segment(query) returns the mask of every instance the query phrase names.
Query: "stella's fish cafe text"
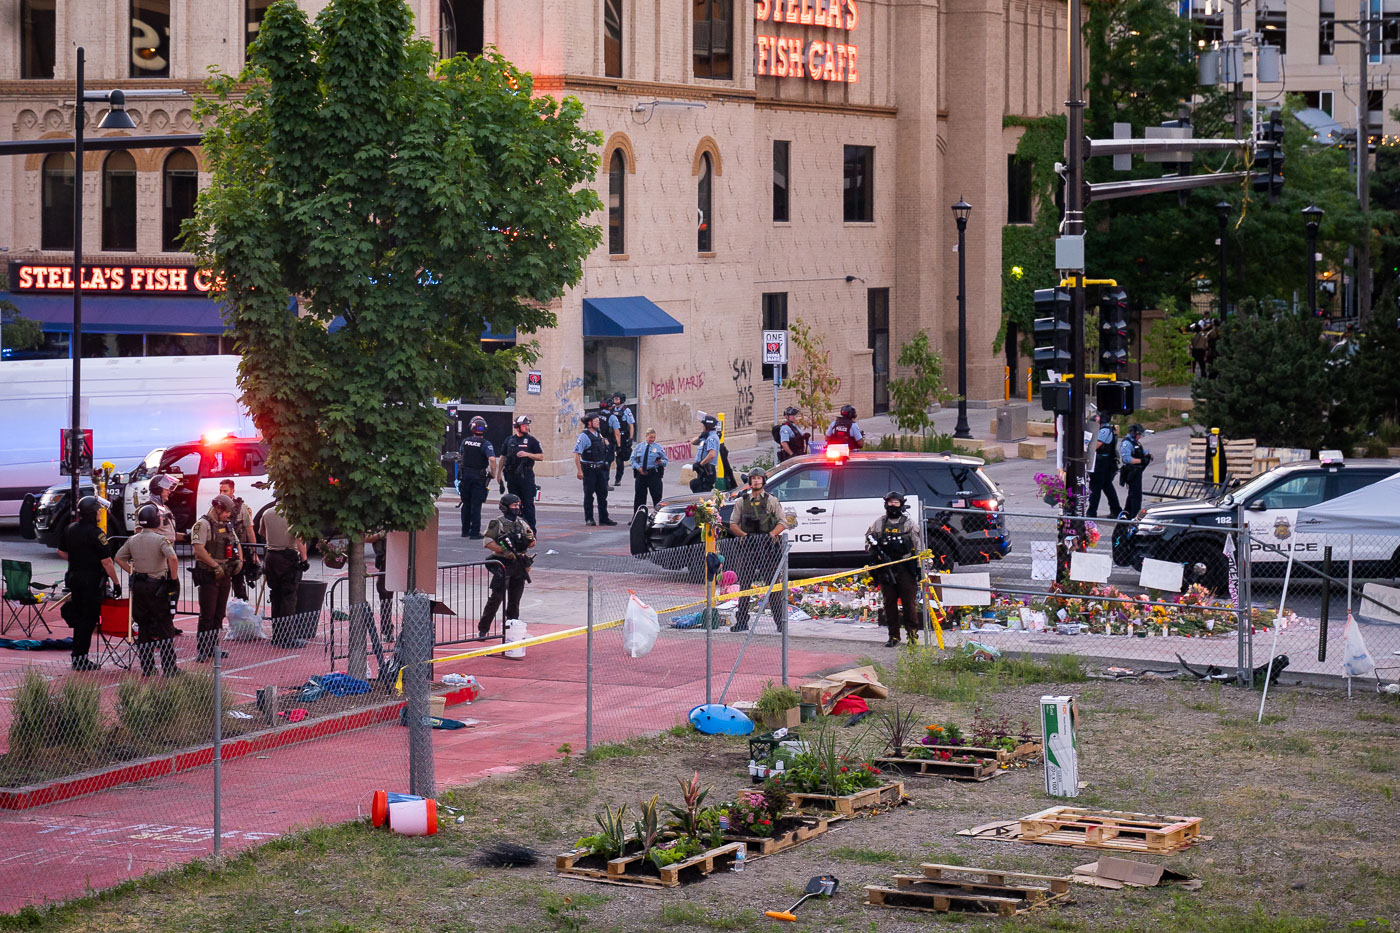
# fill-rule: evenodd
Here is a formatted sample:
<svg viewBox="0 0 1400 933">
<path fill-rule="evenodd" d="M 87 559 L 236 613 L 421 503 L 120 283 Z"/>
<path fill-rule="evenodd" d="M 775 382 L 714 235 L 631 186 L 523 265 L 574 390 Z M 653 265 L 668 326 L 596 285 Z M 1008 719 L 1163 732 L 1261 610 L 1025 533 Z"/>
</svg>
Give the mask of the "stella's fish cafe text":
<svg viewBox="0 0 1400 933">
<path fill-rule="evenodd" d="M 805 78 L 815 81 L 858 83 L 858 47 L 848 43 L 835 43 L 819 39 L 807 41 L 799 37 L 768 35 L 756 35 L 756 74 L 760 76 Z M 857 27 L 859 16 L 856 0 L 755 0 L 756 21 L 824 27 L 849 32 Z"/>
</svg>

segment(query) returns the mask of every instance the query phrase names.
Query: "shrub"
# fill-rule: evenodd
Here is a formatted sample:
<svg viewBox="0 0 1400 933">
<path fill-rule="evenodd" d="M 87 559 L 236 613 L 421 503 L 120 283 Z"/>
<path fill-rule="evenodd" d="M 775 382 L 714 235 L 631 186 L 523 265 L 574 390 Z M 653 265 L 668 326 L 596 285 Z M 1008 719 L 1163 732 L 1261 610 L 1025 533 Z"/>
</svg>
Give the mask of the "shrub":
<svg viewBox="0 0 1400 933">
<path fill-rule="evenodd" d="M 30 759 L 47 744 L 52 702 L 48 682 L 35 670 L 31 668 L 26 671 L 13 703 L 13 716 L 9 731 L 8 747 L 10 756 L 22 759 Z"/>
<path fill-rule="evenodd" d="M 98 686 L 87 679 L 70 678 L 65 683 L 61 692 L 52 707 L 52 744 L 81 751 L 93 749 L 101 739 L 104 729 L 101 711 L 100 692 Z"/>
<path fill-rule="evenodd" d="M 778 714 L 800 705 L 802 696 L 794 689 L 786 685 L 776 685 L 770 680 L 765 687 L 755 705 L 755 711 L 761 715 Z"/>
</svg>

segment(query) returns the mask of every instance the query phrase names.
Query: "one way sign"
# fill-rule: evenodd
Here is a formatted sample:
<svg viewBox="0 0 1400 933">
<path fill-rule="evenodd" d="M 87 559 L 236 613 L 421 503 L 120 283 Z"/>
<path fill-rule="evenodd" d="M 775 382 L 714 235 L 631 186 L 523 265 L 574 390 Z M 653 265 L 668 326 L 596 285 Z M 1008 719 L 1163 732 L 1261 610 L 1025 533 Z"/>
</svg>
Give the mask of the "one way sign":
<svg viewBox="0 0 1400 933">
<path fill-rule="evenodd" d="M 788 332 L 785 330 L 763 331 L 763 364 L 768 365 L 786 365 L 788 360 Z"/>
</svg>

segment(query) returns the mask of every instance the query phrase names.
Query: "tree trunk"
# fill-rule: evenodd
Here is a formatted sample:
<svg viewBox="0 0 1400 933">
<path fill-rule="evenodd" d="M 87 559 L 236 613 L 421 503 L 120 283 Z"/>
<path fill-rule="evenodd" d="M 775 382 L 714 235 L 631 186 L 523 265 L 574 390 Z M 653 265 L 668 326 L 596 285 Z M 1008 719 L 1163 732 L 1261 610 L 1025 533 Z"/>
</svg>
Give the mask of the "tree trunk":
<svg viewBox="0 0 1400 933">
<path fill-rule="evenodd" d="M 367 581 L 363 536 L 350 536 L 348 550 L 348 582 L 347 607 L 349 616 L 348 629 L 348 674 L 356 679 L 367 680 L 367 629 L 371 616 L 367 599 Z"/>
</svg>

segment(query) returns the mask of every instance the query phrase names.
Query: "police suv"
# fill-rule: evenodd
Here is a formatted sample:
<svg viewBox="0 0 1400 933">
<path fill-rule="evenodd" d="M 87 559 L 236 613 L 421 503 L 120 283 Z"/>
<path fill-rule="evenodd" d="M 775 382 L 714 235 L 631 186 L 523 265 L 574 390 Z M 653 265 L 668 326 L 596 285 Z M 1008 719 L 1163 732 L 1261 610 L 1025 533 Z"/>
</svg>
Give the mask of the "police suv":
<svg viewBox="0 0 1400 933">
<path fill-rule="evenodd" d="M 1336 556 L 1344 560 L 1353 545 L 1358 575 L 1388 577 L 1400 575 L 1400 552 L 1394 539 L 1319 535 L 1295 536 L 1297 511 L 1351 493 L 1400 472 L 1400 460 L 1369 459 L 1346 462 L 1339 456 L 1289 463 L 1253 478 L 1220 497 L 1164 503 L 1145 509 L 1128 537 L 1113 548 L 1115 564 L 1140 568 L 1144 557 L 1186 564 L 1198 572 L 1192 575 L 1215 592 L 1222 592 L 1228 583 L 1228 559 L 1223 551 L 1224 537 L 1211 529 L 1235 526 L 1241 510 L 1251 530 L 1250 557 L 1253 572 L 1261 576 L 1282 575 L 1290 550 L 1296 561 L 1321 562 L 1324 548 L 1331 545 Z"/>
<path fill-rule="evenodd" d="M 865 535 L 871 521 L 884 514 L 884 496 L 893 489 L 906 495 L 909 515 L 923 518 L 927 545 L 933 552 L 935 565 L 984 564 L 1008 554 L 1012 547 L 1001 517 L 1005 497 L 982 469 L 982 459 L 959 455 L 872 451 L 847 452 L 843 445 L 829 445 L 823 453 L 791 458 L 767 474 L 766 489 L 779 499 L 788 518 L 792 564 L 858 567 L 866 562 Z M 664 499 L 653 514 L 640 509 L 632 527 L 632 553 L 669 567 L 679 553 L 672 550 L 701 542 L 700 531 L 688 509 L 704 496 L 690 495 Z M 726 492 L 720 514 L 727 526 L 734 502 L 744 491 Z"/>
</svg>

